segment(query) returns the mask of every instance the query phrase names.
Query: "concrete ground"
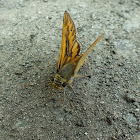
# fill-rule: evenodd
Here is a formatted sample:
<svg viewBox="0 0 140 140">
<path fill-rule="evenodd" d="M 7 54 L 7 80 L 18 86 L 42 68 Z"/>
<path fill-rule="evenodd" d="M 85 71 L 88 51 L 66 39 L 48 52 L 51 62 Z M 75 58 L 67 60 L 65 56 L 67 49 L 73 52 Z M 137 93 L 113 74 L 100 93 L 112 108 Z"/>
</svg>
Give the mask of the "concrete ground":
<svg viewBox="0 0 140 140">
<path fill-rule="evenodd" d="M 134 0 L 59 0 L 0 0 L 0 140 L 140 140 L 140 0 Z M 65 10 L 68 11 L 75 23 L 77 30 L 77 39 L 81 44 L 83 52 L 94 42 L 99 35 L 105 33 L 103 38 L 89 54 L 85 63 L 78 74 L 85 75 L 91 75 L 91 78 L 76 78 L 72 84 L 77 96 L 76 97 L 68 87 L 65 89 L 66 95 L 66 99 L 63 108 L 61 107 L 63 95 L 63 92 L 52 88 L 49 81 L 55 75 L 60 51 L 62 36 L 62 31 L 63 15 Z M 51 89 L 53 94 L 49 100 L 48 97 Z M 69 100 L 73 106 L 73 111 L 69 105 Z M 26 85 L 33 85 L 31 86 L 25 86 Z"/>
</svg>

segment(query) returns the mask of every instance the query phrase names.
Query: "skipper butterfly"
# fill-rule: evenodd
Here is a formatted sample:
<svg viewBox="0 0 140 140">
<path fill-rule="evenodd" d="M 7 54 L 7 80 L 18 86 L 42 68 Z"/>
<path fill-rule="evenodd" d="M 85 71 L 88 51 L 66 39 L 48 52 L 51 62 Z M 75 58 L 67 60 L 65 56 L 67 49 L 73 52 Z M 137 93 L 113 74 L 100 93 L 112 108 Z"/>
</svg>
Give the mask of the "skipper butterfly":
<svg viewBox="0 0 140 140">
<path fill-rule="evenodd" d="M 75 25 L 68 12 L 66 11 L 65 10 L 63 21 L 63 25 L 62 40 L 61 49 L 58 63 L 56 75 L 55 75 L 53 83 L 52 81 L 52 86 L 57 89 L 62 89 L 67 85 L 73 89 L 71 85 L 75 77 L 87 77 L 85 76 L 81 76 L 77 75 L 77 73 L 81 67 L 83 65 L 88 54 L 92 49 L 99 41 L 102 38 L 103 34 L 97 38 L 97 40 L 87 49 L 85 53 L 81 54 L 80 53 L 80 45 L 76 38 L 76 30 Z"/>
</svg>

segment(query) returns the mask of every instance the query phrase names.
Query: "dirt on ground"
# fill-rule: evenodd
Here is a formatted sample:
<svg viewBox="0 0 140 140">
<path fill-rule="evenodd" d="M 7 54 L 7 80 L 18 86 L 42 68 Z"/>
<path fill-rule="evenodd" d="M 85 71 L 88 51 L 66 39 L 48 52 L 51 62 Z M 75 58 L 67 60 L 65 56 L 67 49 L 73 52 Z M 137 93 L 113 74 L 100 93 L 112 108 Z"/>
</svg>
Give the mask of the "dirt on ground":
<svg viewBox="0 0 140 140">
<path fill-rule="evenodd" d="M 140 140 L 140 0 L 65 0 L 0 0 L 0 140 Z M 88 47 L 95 41 L 97 37 L 104 33 L 103 37 L 100 41 L 89 54 L 85 63 L 78 73 L 80 75 L 90 75 L 92 78 L 76 78 L 72 84 L 74 90 L 76 94 L 75 96 L 69 87 L 64 88 L 66 96 L 64 105 L 62 108 L 63 91 L 56 90 L 52 88 L 50 81 L 56 73 L 58 59 L 60 51 L 62 35 L 63 16 L 66 9 L 74 22 L 77 29 L 77 39 L 81 45 L 81 53 L 85 52 Z M 48 96 L 52 92 L 52 96 Z"/>
</svg>

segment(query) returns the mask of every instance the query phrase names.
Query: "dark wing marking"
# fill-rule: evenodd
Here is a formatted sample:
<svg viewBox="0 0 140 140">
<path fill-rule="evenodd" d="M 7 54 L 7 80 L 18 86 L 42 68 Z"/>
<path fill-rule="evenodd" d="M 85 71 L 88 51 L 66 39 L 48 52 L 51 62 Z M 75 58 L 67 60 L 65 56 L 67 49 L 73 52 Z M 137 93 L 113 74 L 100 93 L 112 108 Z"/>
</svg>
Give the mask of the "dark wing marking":
<svg viewBox="0 0 140 140">
<path fill-rule="evenodd" d="M 70 62 L 76 58 L 78 55 L 79 57 L 80 49 L 80 44 L 77 42 L 76 37 L 76 29 L 73 21 L 67 11 L 66 10 L 64 14 L 63 25 L 62 39 L 61 50 L 60 55 L 58 63 L 58 65 L 57 69 L 60 70 L 58 69 L 62 68 L 62 66 Z"/>
</svg>

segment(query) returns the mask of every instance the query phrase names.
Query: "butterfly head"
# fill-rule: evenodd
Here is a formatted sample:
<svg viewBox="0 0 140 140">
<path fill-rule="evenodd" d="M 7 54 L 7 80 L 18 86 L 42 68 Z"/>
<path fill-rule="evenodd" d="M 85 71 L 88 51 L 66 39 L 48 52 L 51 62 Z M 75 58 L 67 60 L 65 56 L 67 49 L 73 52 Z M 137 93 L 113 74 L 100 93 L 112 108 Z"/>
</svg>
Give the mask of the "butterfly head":
<svg viewBox="0 0 140 140">
<path fill-rule="evenodd" d="M 58 74 L 56 74 L 53 82 L 52 81 L 52 86 L 57 89 L 63 89 L 66 85 L 66 80 Z"/>
</svg>

